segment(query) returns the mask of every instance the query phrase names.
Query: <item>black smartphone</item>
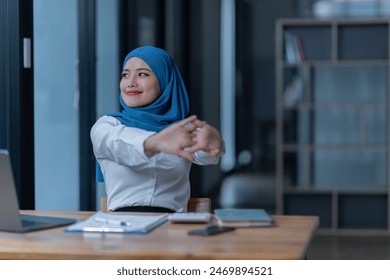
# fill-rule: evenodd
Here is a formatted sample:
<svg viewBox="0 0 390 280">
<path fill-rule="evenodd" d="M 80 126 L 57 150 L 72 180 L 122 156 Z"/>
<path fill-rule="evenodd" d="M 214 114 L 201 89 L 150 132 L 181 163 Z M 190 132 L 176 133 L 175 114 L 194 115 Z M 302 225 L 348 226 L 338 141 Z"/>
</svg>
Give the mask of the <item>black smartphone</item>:
<svg viewBox="0 0 390 280">
<path fill-rule="evenodd" d="M 206 227 L 188 231 L 188 234 L 193 235 L 198 235 L 205 236 L 218 234 L 226 232 L 232 231 L 236 228 L 230 227 L 224 227 L 216 225 Z"/>
</svg>

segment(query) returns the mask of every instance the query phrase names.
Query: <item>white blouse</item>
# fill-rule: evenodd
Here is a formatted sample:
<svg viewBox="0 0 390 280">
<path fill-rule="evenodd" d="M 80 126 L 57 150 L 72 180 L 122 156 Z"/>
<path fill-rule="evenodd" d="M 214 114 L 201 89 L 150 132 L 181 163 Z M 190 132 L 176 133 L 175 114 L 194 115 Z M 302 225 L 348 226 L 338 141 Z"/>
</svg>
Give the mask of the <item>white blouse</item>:
<svg viewBox="0 0 390 280">
<path fill-rule="evenodd" d="M 115 118 L 110 116 L 102 116 L 94 125 L 91 130 L 91 137 L 94 153 L 97 160 L 101 167 L 105 182 L 108 210 L 114 210 L 121 207 L 132 206 L 155 206 L 168 208 L 178 212 L 185 212 L 190 195 L 190 189 L 189 174 L 191 166 L 191 162 L 178 156 L 164 153 L 159 153 L 149 157 L 145 155 L 143 143 L 147 138 L 156 133 L 137 128 L 124 126 Z M 219 157 L 213 157 L 202 151 L 199 151 L 193 154 L 196 165 L 218 164 Z"/>
</svg>

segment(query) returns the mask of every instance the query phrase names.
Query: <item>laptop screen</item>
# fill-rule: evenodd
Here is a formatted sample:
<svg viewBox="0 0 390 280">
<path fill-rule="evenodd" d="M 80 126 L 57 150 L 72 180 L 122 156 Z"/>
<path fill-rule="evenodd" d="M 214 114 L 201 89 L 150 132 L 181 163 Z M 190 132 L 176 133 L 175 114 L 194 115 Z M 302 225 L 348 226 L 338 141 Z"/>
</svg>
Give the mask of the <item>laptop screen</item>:
<svg viewBox="0 0 390 280">
<path fill-rule="evenodd" d="M 13 174 L 9 154 L 7 150 L 0 149 L 0 230 L 16 232 L 25 232 L 49 228 L 66 225 L 76 222 L 75 219 L 56 217 L 29 215 L 20 215 L 19 206 Z"/>
<path fill-rule="evenodd" d="M 0 227 L 7 224 L 11 227 L 21 226 L 20 216 L 19 211 L 19 206 L 11 165 L 9 154 L 7 150 L 0 150 L 0 213 Z"/>
</svg>

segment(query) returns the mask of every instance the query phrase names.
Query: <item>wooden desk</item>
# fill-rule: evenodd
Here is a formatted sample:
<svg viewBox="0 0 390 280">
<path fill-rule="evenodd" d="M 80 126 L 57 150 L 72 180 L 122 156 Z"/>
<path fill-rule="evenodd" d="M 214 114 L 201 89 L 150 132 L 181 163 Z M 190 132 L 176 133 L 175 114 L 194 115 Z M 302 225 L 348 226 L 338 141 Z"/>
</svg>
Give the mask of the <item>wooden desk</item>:
<svg viewBox="0 0 390 280">
<path fill-rule="evenodd" d="M 303 259 L 314 232 L 318 226 L 318 218 L 311 216 L 274 216 L 277 226 L 270 228 L 241 228 L 231 232 L 218 235 L 205 237 L 187 235 L 188 230 L 206 226 L 202 224 L 172 224 L 167 222 L 146 235 L 120 234 L 112 233 L 108 234 L 94 233 L 73 233 L 65 232 L 63 227 L 23 234 L 17 233 L 0 232 L 0 259 L 140 259 L 200 259 L 204 260 L 211 259 L 221 260 L 230 259 Z M 57 212 L 35 211 L 23 211 L 23 213 L 32 214 L 76 218 L 80 220 L 87 218 L 93 212 Z"/>
</svg>

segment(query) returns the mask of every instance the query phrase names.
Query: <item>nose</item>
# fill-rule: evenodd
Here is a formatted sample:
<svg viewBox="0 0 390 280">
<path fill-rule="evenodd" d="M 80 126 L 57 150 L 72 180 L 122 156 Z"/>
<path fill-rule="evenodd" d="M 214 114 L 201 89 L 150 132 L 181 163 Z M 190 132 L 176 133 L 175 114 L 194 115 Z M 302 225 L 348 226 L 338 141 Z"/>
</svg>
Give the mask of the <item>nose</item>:
<svg viewBox="0 0 390 280">
<path fill-rule="evenodd" d="M 137 83 L 136 81 L 136 77 L 134 76 L 130 76 L 127 82 L 127 86 L 128 88 L 131 87 L 135 87 Z"/>
</svg>

